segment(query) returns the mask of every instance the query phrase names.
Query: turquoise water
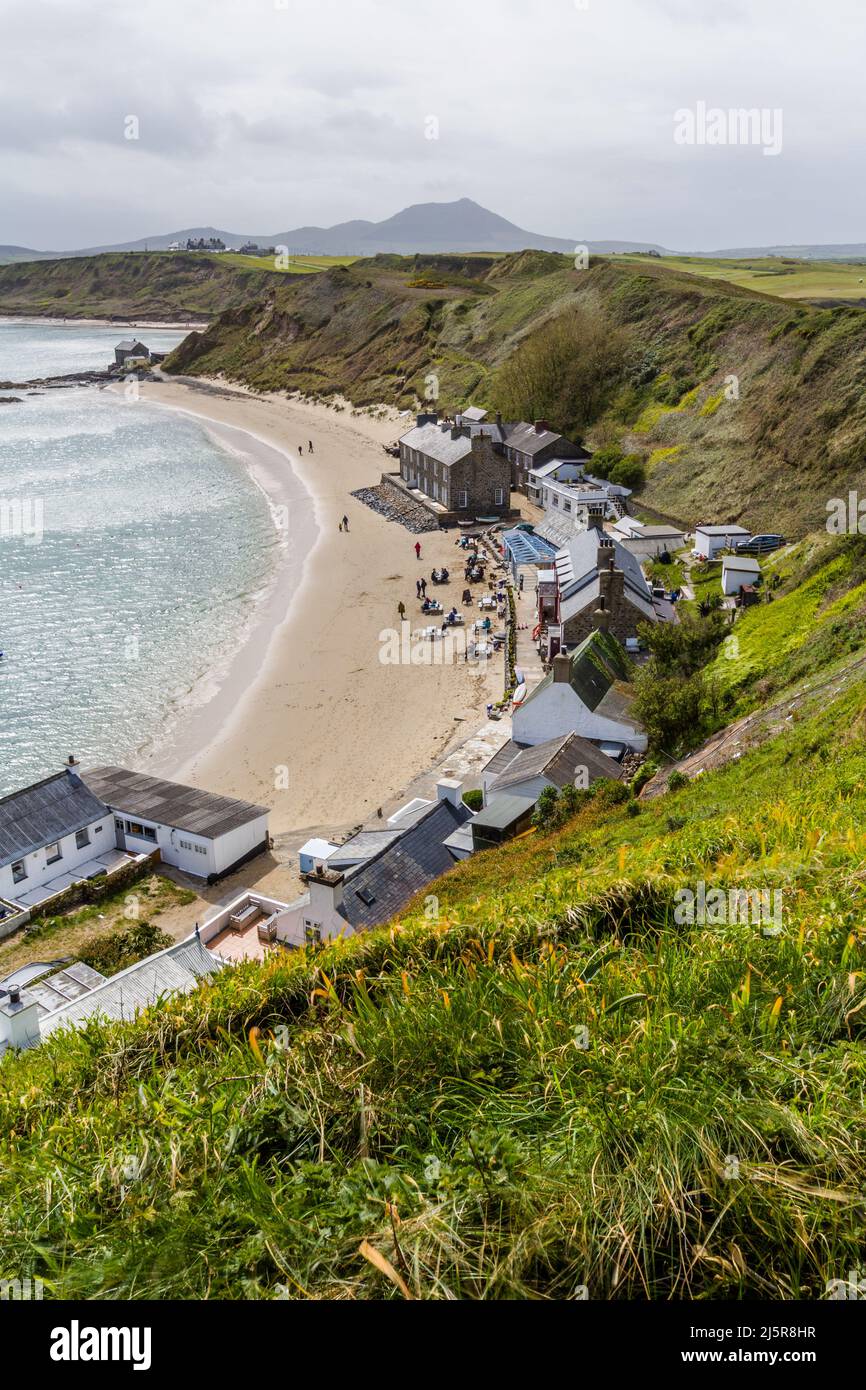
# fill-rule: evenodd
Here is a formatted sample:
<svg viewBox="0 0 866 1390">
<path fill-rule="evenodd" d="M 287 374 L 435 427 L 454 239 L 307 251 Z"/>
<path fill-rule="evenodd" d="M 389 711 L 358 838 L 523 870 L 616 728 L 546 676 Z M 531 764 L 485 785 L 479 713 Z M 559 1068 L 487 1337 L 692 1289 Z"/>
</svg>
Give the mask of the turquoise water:
<svg viewBox="0 0 866 1390">
<path fill-rule="evenodd" d="M 250 478 L 241 459 L 224 449 L 196 420 L 141 402 L 130 402 L 94 388 L 72 388 L 25 396 L 21 404 L 0 405 L 0 664 L 0 795 L 55 771 L 71 752 L 84 761 L 132 759 L 137 749 L 156 747 L 174 715 L 205 692 L 209 678 L 233 653 L 273 572 L 279 542 L 266 498 Z M 122 333 L 116 330 L 0 323 L 0 380 L 69 371 L 102 363 Z M 140 333 L 147 344 L 169 346 L 183 334 Z"/>
</svg>

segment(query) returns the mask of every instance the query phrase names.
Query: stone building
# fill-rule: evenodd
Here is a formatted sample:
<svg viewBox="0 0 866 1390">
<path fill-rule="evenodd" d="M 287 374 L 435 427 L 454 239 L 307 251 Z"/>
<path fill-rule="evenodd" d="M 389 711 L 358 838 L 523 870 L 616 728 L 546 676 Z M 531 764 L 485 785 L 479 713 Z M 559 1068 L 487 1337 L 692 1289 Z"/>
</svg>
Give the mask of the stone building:
<svg viewBox="0 0 866 1390">
<path fill-rule="evenodd" d="M 577 534 L 556 556 L 555 564 L 557 579 L 557 620 L 562 626 L 562 643 L 570 648 L 580 643 L 597 627 L 602 627 L 623 644 L 637 637 L 638 624 L 658 621 L 650 589 L 638 560 L 619 543 L 595 528 Z"/>
<path fill-rule="evenodd" d="M 510 465 L 504 454 L 502 444 L 484 424 L 441 422 L 435 414 L 419 415 L 415 427 L 399 440 L 400 476 L 405 487 L 431 501 L 442 520 L 508 515 L 510 511 Z"/>
</svg>

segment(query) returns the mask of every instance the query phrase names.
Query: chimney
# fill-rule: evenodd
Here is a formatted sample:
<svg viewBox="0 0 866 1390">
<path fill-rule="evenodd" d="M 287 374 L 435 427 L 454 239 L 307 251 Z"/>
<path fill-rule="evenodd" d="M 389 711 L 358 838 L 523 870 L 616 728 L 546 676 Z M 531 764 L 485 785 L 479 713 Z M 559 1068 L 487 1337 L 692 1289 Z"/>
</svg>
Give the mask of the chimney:
<svg viewBox="0 0 866 1390">
<path fill-rule="evenodd" d="M 606 632 L 608 628 L 610 615 L 607 609 L 604 595 L 600 595 L 597 608 L 592 615 L 592 621 L 594 629 L 602 632 Z"/>
<path fill-rule="evenodd" d="M 544 419 L 534 421 L 534 428 L 536 433 L 540 434 L 549 430 L 549 423 Z"/>
<path fill-rule="evenodd" d="M 421 427 L 428 424 L 434 424 L 438 423 L 438 411 L 427 411 L 418 413 L 416 417 L 416 426 Z"/>
<path fill-rule="evenodd" d="M 567 653 L 560 651 L 554 658 L 552 663 L 554 683 L 566 683 L 570 682 L 571 674 L 571 659 Z"/>
<path fill-rule="evenodd" d="M 28 994 L 22 998 L 19 986 L 10 986 L 7 996 L 0 998 L 0 1041 L 4 1041 L 10 1048 L 23 1049 L 37 1044 L 41 1038 L 37 997 Z"/>
<path fill-rule="evenodd" d="M 613 540 L 602 534 L 599 538 L 597 549 L 596 562 L 596 567 L 600 574 L 602 570 L 613 566 L 615 559 L 615 552 Z"/>
<path fill-rule="evenodd" d="M 437 783 L 437 801 L 446 801 L 456 807 L 460 805 L 462 784 L 459 780 L 451 778 L 442 778 Z"/>
<path fill-rule="evenodd" d="M 74 768 L 80 765 L 74 754 L 68 756 L 66 767 Z"/>
<path fill-rule="evenodd" d="M 300 875 L 308 886 L 310 894 L 310 915 L 315 916 L 319 914 L 326 916 L 338 913 L 343 900 L 343 891 L 344 875 L 340 872 L 327 868 L 320 860 L 313 871 Z"/>
</svg>

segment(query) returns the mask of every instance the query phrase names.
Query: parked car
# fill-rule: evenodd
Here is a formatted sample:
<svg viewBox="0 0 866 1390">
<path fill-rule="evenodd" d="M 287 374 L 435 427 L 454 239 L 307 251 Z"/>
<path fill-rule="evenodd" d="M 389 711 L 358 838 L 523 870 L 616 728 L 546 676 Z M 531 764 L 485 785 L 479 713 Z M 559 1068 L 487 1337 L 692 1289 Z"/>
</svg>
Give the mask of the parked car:
<svg viewBox="0 0 866 1390">
<path fill-rule="evenodd" d="M 768 553 L 777 549 L 785 544 L 785 538 L 778 534 L 761 534 L 737 543 L 735 547 L 735 553 L 752 555 Z"/>
</svg>

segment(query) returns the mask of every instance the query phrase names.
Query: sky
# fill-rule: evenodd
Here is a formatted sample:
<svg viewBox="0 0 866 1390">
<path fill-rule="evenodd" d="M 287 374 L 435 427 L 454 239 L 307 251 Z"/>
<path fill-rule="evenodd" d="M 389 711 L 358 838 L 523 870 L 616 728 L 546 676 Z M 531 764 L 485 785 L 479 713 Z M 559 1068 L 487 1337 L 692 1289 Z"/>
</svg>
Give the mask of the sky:
<svg viewBox="0 0 866 1390">
<path fill-rule="evenodd" d="M 328 226 L 351 218 L 382 219 L 413 203 L 469 197 L 531 231 L 583 241 L 615 238 L 659 244 L 678 250 L 866 240 L 866 181 L 861 177 L 865 98 L 862 72 L 866 11 L 861 0 L 487 0 L 160 0 L 112 5 L 98 0 L 0 0 L 0 244 L 59 250 L 109 244 L 201 225 L 263 236 L 308 224 Z M 742 108 L 764 112 L 764 138 L 720 141 L 717 113 Z"/>
</svg>

